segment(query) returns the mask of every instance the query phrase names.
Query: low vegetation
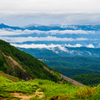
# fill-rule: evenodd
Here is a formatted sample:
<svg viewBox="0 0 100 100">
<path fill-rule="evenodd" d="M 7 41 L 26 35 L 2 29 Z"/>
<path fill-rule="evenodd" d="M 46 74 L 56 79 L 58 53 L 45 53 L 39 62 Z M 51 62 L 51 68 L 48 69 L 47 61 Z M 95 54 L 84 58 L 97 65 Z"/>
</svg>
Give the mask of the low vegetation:
<svg viewBox="0 0 100 100">
<path fill-rule="evenodd" d="M 87 86 L 83 87 L 78 86 L 74 86 L 67 84 L 60 84 L 47 80 L 37 79 L 29 81 L 23 81 L 13 82 L 5 77 L 4 77 L 0 75 L 0 98 L 5 98 L 7 100 L 7 99 L 14 100 L 19 100 L 25 96 L 29 97 L 29 99 L 27 100 L 73 100 L 71 99 L 76 100 L 84 100 L 82 99 L 89 100 L 99 100 L 100 98 L 100 85 L 99 85 L 96 87 L 91 87 Z M 19 94 L 19 96 L 13 95 L 15 94 Z M 39 92 L 36 92 L 37 91 Z"/>
</svg>

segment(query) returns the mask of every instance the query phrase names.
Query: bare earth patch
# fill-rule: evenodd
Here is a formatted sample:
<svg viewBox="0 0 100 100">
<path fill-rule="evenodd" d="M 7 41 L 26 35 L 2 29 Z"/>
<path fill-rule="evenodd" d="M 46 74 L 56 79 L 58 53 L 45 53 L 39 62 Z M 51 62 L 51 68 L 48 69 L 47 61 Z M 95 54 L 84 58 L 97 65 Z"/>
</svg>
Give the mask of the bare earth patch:
<svg viewBox="0 0 100 100">
<path fill-rule="evenodd" d="M 26 70 L 16 61 L 10 56 L 8 56 L 3 53 L 2 53 L 4 56 L 10 59 L 13 66 L 17 66 L 16 65 L 21 69 L 24 71 L 22 72 L 26 72 Z"/>
<path fill-rule="evenodd" d="M 20 100 L 31 100 L 29 99 L 36 96 L 34 95 L 32 95 L 20 93 L 11 93 L 12 96 L 20 98 Z"/>
<path fill-rule="evenodd" d="M 35 93 L 35 94 L 30 95 L 30 94 L 17 93 L 11 93 L 12 96 L 20 98 L 20 100 L 30 100 L 32 98 L 36 97 L 41 98 L 45 97 L 43 92 L 38 92 L 39 89 L 37 89 Z"/>
<path fill-rule="evenodd" d="M 45 96 L 43 92 L 38 92 L 39 89 L 37 89 L 35 93 L 36 96 L 40 98 L 46 97 Z"/>
</svg>

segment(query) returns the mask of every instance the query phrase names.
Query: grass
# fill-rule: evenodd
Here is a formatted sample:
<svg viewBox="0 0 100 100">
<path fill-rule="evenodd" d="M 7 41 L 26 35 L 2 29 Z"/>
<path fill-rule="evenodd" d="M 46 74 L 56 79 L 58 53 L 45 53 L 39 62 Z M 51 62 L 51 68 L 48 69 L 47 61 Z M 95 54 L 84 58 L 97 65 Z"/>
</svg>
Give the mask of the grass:
<svg viewBox="0 0 100 100">
<path fill-rule="evenodd" d="M 14 79 L 15 79 L 16 82 L 20 80 L 23 80 L 18 78 L 5 73 L 2 71 L 0 71 L 2 73 L 3 73 L 8 76 Z"/>
<path fill-rule="evenodd" d="M 13 82 L 6 78 L 2 76 L 0 76 L 0 91 L 12 92 L 16 92 L 27 93 L 31 94 L 36 91 L 36 90 L 38 87 L 38 83 L 34 82 L 34 83 L 29 81 L 25 81 Z"/>
<path fill-rule="evenodd" d="M 11 100 L 11 98 L 13 98 L 15 97 L 13 97 L 8 93 L 18 92 L 16 93 L 21 93 L 30 94 L 28 95 L 34 94 L 37 89 L 38 89 L 38 92 L 43 92 L 44 96 L 45 97 L 39 98 L 39 96 L 35 96 L 30 99 L 31 100 L 100 100 L 100 85 L 99 85 L 96 87 L 91 87 L 87 86 L 83 87 L 78 86 L 74 86 L 67 84 L 60 84 L 47 80 L 37 79 L 29 81 L 25 81 L 13 82 L 6 78 L 2 76 L 0 76 L 0 97 L 6 98 L 10 98 L 10 99 Z M 21 100 L 18 98 L 13 99 L 15 100 Z"/>
<path fill-rule="evenodd" d="M 80 88 L 81 87 L 76 86 L 72 86 L 68 84 L 59 84 L 51 81 L 45 80 L 35 80 L 33 81 L 38 81 L 39 84 L 41 82 L 42 83 L 40 87 L 40 91 L 44 92 L 45 96 L 44 100 L 47 99 L 45 100 L 50 100 L 50 98 L 54 97 L 58 97 L 56 96 L 61 97 L 61 96 L 64 97 L 64 96 L 69 97 L 70 95 L 70 98 L 74 98 L 73 94 L 74 95 L 76 91 L 76 90 Z"/>
</svg>

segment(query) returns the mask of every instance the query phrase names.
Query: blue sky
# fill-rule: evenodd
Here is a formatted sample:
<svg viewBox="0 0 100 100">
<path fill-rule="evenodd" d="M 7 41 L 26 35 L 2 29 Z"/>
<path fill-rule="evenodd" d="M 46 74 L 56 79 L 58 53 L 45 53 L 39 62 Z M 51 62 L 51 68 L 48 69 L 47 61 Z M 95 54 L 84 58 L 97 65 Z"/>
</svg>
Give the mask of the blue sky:
<svg viewBox="0 0 100 100">
<path fill-rule="evenodd" d="M 65 25 L 86 24 L 100 24 L 100 0 L 0 0 L 0 22 L 3 23 L 10 25 L 19 26 L 23 26 L 33 24 L 40 24 L 44 25 L 57 24 Z"/>
</svg>

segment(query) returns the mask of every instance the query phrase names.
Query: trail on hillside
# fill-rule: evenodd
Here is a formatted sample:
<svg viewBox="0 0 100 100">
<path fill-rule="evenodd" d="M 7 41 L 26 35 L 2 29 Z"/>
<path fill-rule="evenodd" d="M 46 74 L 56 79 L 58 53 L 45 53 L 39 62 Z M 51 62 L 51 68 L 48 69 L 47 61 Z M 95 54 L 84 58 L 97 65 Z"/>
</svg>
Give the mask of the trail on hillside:
<svg viewBox="0 0 100 100">
<path fill-rule="evenodd" d="M 62 78 L 69 82 L 73 85 L 78 86 L 82 86 L 82 87 L 86 85 L 83 85 L 83 84 L 72 79 L 67 77 L 68 76 L 65 76 L 61 74 L 59 74 L 61 78 Z M 44 69 L 45 69 L 50 72 L 50 73 L 54 75 L 54 72 L 50 70 L 46 67 L 44 65 Z"/>
<path fill-rule="evenodd" d="M 26 94 L 20 93 L 10 93 L 12 96 L 20 98 L 20 100 L 30 100 L 30 98 L 32 98 L 36 97 L 41 98 L 45 97 L 43 92 L 38 92 L 39 89 L 38 88 L 34 94 L 33 92 L 33 95 Z M 17 82 L 17 80 L 7 75 L 2 72 L 0 72 L 0 76 L 1 75 L 9 79 L 14 82 Z M 1 97 L 0 100 L 2 100 Z"/>
<path fill-rule="evenodd" d="M 20 100 L 30 100 L 31 98 L 35 98 L 36 97 L 41 98 L 45 97 L 43 92 L 38 92 L 39 89 L 37 89 L 35 93 L 31 95 L 27 94 L 19 93 L 11 93 L 12 96 L 20 98 Z"/>
</svg>

